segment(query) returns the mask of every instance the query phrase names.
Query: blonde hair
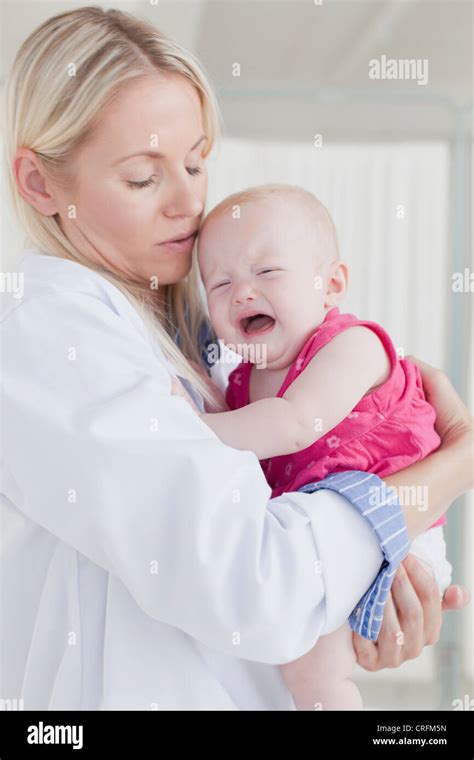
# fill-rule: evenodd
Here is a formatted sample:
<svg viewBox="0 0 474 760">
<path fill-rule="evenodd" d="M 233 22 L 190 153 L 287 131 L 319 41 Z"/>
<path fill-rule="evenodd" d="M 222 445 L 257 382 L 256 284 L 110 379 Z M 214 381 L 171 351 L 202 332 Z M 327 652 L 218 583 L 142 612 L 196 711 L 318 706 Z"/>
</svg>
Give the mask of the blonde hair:
<svg viewBox="0 0 474 760">
<path fill-rule="evenodd" d="M 90 261 L 73 246 L 61 229 L 58 216 L 43 216 L 20 195 L 14 176 L 13 155 L 18 148 L 27 147 L 36 153 L 46 176 L 57 177 L 59 182 L 64 181 L 68 159 L 91 135 L 103 109 L 130 81 L 159 73 L 182 76 L 194 86 L 200 98 L 205 132 L 208 138 L 203 156 L 207 156 L 219 134 L 221 118 L 213 90 L 195 57 L 148 22 L 118 10 L 86 6 L 51 17 L 32 32 L 19 49 L 9 76 L 6 95 L 6 152 L 9 168 L 8 183 L 14 207 L 21 224 L 33 242 L 47 254 L 73 260 L 98 272 L 109 280 L 128 297 L 158 339 L 165 354 L 179 373 L 194 384 L 211 407 L 218 408 L 217 396 L 194 368 L 193 363 L 203 365 L 198 343 L 200 331 L 210 325 L 199 287 L 199 279 L 195 259 L 189 274 L 182 282 L 160 288 L 161 304 L 152 290 L 109 271 Z M 74 76 L 67 76 L 72 60 L 76 68 Z M 174 341 L 178 331 L 180 347 Z"/>
<path fill-rule="evenodd" d="M 207 215 L 202 224 L 202 230 L 214 218 L 231 210 L 236 206 L 263 201 L 272 201 L 276 200 L 282 203 L 294 201 L 306 216 L 318 240 L 321 244 L 324 260 L 328 263 L 336 262 L 340 259 L 336 228 L 329 212 L 320 200 L 309 191 L 299 186 L 280 183 L 253 186 L 229 195 L 216 205 Z"/>
</svg>

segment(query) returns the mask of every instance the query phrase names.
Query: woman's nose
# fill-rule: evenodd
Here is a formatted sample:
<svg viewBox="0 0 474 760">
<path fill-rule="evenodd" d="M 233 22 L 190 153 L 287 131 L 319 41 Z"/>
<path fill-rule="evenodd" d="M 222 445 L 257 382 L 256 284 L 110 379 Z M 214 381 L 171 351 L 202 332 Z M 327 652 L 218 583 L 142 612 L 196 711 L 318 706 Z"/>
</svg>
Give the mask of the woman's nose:
<svg viewBox="0 0 474 760">
<path fill-rule="evenodd" d="M 205 198 L 205 188 L 193 186 L 185 179 L 183 180 L 174 180 L 172 185 L 170 184 L 167 195 L 162 208 L 164 214 L 169 217 L 189 217 L 194 218 L 199 216 L 203 213 Z"/>
</svg>

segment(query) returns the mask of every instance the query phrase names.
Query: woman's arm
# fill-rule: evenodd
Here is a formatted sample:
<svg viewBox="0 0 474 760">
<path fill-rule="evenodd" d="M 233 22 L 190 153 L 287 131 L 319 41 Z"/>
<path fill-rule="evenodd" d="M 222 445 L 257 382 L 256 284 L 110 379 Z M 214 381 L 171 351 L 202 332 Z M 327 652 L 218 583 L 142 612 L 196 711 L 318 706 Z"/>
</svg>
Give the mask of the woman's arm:
<svg viewBox="0 0 474 760">
<path fill-rule="evenodd" d="M 340 625 L 379 571 L 384 554 L 367 520 L 351 507 L 351 491 L 342 495 L 325 490 L 312 494 L 289 494 L 269 502 L 270 491 L 255 455 L 225 446 L 182 399 L 171 395 L 171 378 L 139 320 L 123 316 L 123 296 L 115 308 L 112 291 L 103 303 L 101 286 L 97 293 L 52 290 L 39 296 L 33 292 L 3 322 L 2 344 L 4 492 L 12 504 L 35 524 L 120 580 L 145 615 L 180 629 L 215 650 L 233 656 L 275 664 L 295 659 L 311 648 L 321 631 Z"/>
<path fill-rule="evenodd" d="M 411 486 L 427 486 L 429 508 L 423 512 L 416 504 L 403 506 L 408 533 L 411 539 L 430 527 L 446 510 L 455 499 L 474 487 L 474 441 L 472 417 L 452 386 L 446 374 L 414 358 L 408 357 L 419 366 L 427 399 L 436 411 L 436 429 L 442 440 L 441 448 L 424 459 L 386 478 L 385 482 L 396 490 L 403 488 L 407 494 Z"/>
<path fill-rule="evenodd" d="M 470 593 L 464 586 L 452 585 L 446 590 L 441 604 L 437 585 L 433 578 L 413 556 L 408 555 L 397 572 L 385 610 L 380 635 L 376 642 L 365 639 L 354 633 L 353 640 L 359 665 L 370 671 L 397 667 L 405 661 L 417 657 L 425 646 L 435 644 L 439 639 L 442 622 L 442 611 L 463 609 L 470 602 Z M 430 487 L 430 505 L 437 510 L 445 508 L 465 490 L 472 488 L 474 446 L 472 418 L 444 373 L 414 358 L 408 357 L 420 367 L 426 396 L 435 409 L 437 416 L 437 429 L 443 441 L 440 449 L 421 462 L 394 476 L 396 485 L 411 477 L 415 483 L 420 465 L 429 468 L 423 472 Z M 407 510 L 409 531 L 417 530 L 410 518 L 411 510 Z M 400 640 L 400 631 L 405 635 Z"/>
</svg>

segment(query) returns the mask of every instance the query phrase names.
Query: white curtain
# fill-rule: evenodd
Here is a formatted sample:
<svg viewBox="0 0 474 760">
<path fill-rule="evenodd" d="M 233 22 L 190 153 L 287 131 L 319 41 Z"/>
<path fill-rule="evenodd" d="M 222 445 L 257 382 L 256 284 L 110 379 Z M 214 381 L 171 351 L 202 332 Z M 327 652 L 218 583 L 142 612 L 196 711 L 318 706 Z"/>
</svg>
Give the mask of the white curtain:
<svg viewBox="0 0 474 760">
<path fill-rule="evenodd" d="M 389 331 L 396 346 L 406 353 L 412 353 L 440 366 L 444 365 L 450 288 L 448 226 L 449 150 L 445 143 L 424 144 L 404 143 L 376 144 L 335 144 L 317 148 L 311 144 L 249 141 L 224 139 L 209 159 L 209 209 L 229 193 L 257 184 L 280 182 L 299 185 L 311 191 L 327 206 L 335 221 L 342 255 L 350 267 L 349 291 L 342 309 L 379 322 Z"/>
</svg>

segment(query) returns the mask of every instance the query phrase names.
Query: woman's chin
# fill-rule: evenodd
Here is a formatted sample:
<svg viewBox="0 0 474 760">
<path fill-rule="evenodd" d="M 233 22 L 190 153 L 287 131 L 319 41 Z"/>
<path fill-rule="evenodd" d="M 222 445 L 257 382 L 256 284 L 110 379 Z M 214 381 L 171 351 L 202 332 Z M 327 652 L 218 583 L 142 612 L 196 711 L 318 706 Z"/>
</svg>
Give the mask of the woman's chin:
<svg viewBox="0 0 474 760">
<path fill-rule="evenodd" d="M 169 285 L 175 284 L 183 280 L 190 272 L 192 263 L 192 257 L 190 255 L 186 257 L 177 257 L 176 260 L 167 262 L 159 262 L 155 268 L 150 267 L 147 279 L 151 282 L 157 282 L 158 286 Z"/>
</svg>

